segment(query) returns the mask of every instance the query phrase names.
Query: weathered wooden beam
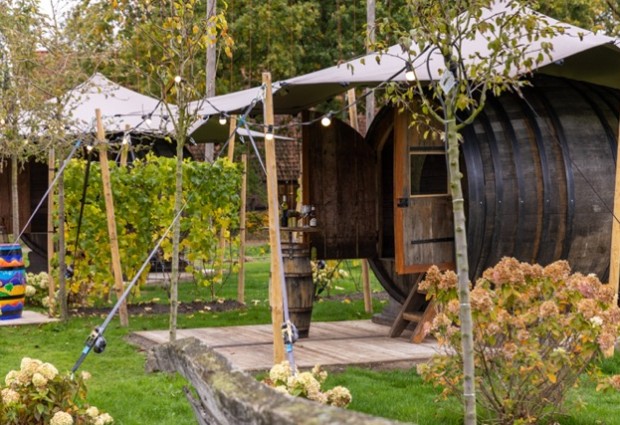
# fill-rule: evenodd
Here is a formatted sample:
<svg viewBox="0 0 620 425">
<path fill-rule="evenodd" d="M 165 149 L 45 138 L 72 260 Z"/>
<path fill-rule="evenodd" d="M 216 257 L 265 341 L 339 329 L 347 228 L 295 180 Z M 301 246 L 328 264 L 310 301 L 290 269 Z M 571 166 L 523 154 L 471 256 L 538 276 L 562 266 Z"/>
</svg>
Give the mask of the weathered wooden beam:
<svg viewBox="0 0 620 425">
<path fill-rule="evenodd" d="M 271 267 L 271 276 L 270 301 L 274 340 L 274 363 L 280 363 L 285 359 L 284 344 L 281 331 L 281 326 L 284 321 L 283 304 L 283 291 L 284 277 L 280 235 L 277 175 L 275 145 L 273 138 L 265 137 L 265 156 L 267 180 L 267 189 L 270 243 Z M 274 122 L 271 73 L 265 72 L 262 76 L 262 80 L 265 87 L 264 114 L 265 136 Z"/>
<path fill-rule="evenodd" d="M 202 425 L 227 425 L 250 424 L 293 425 L 329 424 L 334 425 L 397 425 L 399 422 L 325 405 L 304 399 L 283 394 L 261 383 L 250 375 L 233 367 L 225 357 L 207 347 L 193 337 L 154 347 L 149 353 L 146 367 L 148 371 L 178 372 L 190 382 L 196 392 L 196 398 L 186 389 L 186 393 L 194 410 L 198 423 Z"/>
<path fill-rule="evenodd" d="M 120 299 L 124 291 L 124 286 L 120 256 L 116 225 L 115 214 L 107 152 L 107 143 L 101 117 L 101 110 L 96 108 L 97 139 L 99 146 L 99 158 L 100 162 L 103 191 L 106 208 L 106 213 L 108 232 L 110 240 L 112 267 L 115 282 L 114 287 L 118 299 Z M 128 313 L 126 301 L 123 301 L 119 309 L 120 324 L 124 327 L 128 327 Z"/>
</svg>

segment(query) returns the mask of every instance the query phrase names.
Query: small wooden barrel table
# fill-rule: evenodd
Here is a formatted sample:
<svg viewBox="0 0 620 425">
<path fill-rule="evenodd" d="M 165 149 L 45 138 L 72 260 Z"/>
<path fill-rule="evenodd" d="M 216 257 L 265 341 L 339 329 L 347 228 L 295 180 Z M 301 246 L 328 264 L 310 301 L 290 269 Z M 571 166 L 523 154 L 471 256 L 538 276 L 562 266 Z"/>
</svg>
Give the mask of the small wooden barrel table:
<svg viewBox="0 0 620 425">
<path fill-rule="evenodd" d="M 281 245 L 282 249 L 283 265 L 286 286 L 289 316 L 292 323 L 296 326 L 300 338 L 306 338 L 309 334 L 315 290 L 310 259 L 310 252 L 308 244 L 301 242 L 293 242 L 291 237 L 287 243 L 284 239 Z M 287 232 L 298 231 L 308 231 L 308 229 L 302 228 L 282 228 L 281 230 Z"/>
<path fill-rule="evenodd" d="M 21 318 L 25 300 L 26 276 L 21 247 L 19 244 L 0 244 L 0 320 L 8 320 Z"/>
</svg>

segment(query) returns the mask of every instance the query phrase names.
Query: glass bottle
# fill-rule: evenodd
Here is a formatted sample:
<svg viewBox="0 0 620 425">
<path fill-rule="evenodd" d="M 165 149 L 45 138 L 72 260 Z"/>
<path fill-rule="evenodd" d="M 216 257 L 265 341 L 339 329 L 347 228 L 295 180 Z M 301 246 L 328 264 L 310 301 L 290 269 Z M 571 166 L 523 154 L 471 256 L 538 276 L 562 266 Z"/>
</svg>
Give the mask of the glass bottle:
<svg viewBox="0 0 620 425">
<path fill-rule="evenodd" d="M 310 210 L 309 217 L 309 226 L 312 227 L 316 227 L 317 225 L 316 209 L 313 205 Z"/>
<path fill-rule="evenodd" d="M 281 209 L 280 226 L 283 227 L 287 227 L 288 225 L 288 206 L 285 194 L 282 198 Z"/>
</svg>

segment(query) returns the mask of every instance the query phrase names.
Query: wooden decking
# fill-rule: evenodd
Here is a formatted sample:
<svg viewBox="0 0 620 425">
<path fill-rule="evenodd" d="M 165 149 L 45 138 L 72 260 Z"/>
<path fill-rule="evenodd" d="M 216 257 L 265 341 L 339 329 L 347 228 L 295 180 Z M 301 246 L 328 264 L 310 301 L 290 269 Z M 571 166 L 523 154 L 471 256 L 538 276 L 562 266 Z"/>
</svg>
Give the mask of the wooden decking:
<svg viewBox="0 0 620 425">
<path fill-rule="evenodd" d="M 389 328 L 366 320 L 359 321 L 327 322 L 311 323 L 309 338 L 300 339 L 295 343 L 293 352 L 296 364 L 301 368 L 312 367 L 317 364 L 330 368 L 352 365 L 380 367 L 409 367 L 427 360 L 437 352 L 437 343 L 430 338 L 419 344 L 411 344 L 411 331 L 405 331 L 400 337 L 392 338 L 388 336 Z M 272 325 L 254 325 L 248 326 L 221 327 L 177 330 L 177 339 L 193 336 L 197 338 L 229 359 L 234 367 L 248 371 L 268 370 L 273 364 Z M 131 340 L 145 348 L 168 341 L 168 331 L 145 331 L 132 333 Z"/>
</svg>

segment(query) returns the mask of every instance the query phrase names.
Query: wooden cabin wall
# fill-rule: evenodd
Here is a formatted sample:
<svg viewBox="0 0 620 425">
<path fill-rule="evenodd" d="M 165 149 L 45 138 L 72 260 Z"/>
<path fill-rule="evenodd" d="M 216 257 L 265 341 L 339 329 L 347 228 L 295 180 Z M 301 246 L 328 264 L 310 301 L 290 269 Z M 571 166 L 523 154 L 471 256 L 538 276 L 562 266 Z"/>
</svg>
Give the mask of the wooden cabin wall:
<svg viewBox="0 0 620 425">
<path fill-rule="evenodd" d="M 318 222 L 317 232 L 309 234 L 311 247 L 316 249 L 317 258 L 324 259 L 368 258 L 377 257 L 378 227 L 377 176 L 378 169 L 376 153 L 373 148 L 367 144 L 362 136 L 349 126 L 341 121 L 334 119 L 329 127 L 323 127 L 318 123 L 303 127 L 303 204 L 315 205 Z M 308 121 L 309 114 L 303 120 Z"/>
</svg>

